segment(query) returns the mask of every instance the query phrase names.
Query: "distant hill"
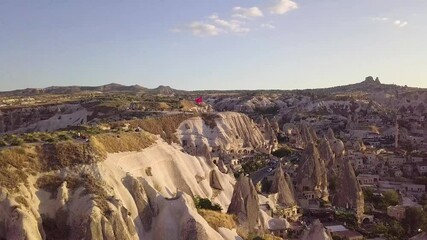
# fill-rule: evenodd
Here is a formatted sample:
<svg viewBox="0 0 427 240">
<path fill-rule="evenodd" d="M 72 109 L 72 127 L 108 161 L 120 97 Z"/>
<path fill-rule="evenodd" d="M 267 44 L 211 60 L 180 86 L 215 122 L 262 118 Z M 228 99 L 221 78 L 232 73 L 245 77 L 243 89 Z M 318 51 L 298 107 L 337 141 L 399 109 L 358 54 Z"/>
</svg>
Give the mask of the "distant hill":
<svg viewBox="0 0 427 240">
<path fill-rule="evenodd" d="M 314 92 L 312 93 L 330 94 L 349 93 L 356 92 L 375 93 L 379 91 L 385 92 L 393 91 L 405 88 L 407 90 L 416 90 L 420 88 L 415 88 L 403 86 L 399 86 L 394 84 L 382 84 L 377 76 L 375 79 L 371 76 L 367 76 L 365 80 L 359 83 L 333 87 L 328 88 L 310 89 L 306 89 L 302 91 Z"/>
<path fill-rule="evenodd" d="M 168 95 L 172 95 L 175 93 L 182 92 L 184 91 L 174 89 L 168 86 L 160 86 L 154 89 L 150 89 L 143 87 L 139 85 L 135 85 L 127 86 L 115 83 L 99 86 L 53 86 L 45 88 L 31 88 L 1 92 L 0 91 L 0 96 L 30 96 L 46 94 L 71 94 L 93 92 L 111 93 L 116 92 L 131 92 L 135 93 L 142 92 L 146 92 L 154 94 Z"/>
<path fill-rule="evenodd" d="M 345 94 L 358 92 L 374 94 L 380 92 L 386 92 L 393 93 L 398 90 L 403 90 L 411 92 L 425 89 L 404 86 L 400 86 L 393 84 L 382 84 L 379 79 L 369 76 L 363 81 L 358 83 L 326 88 L 295 90 L 286 90 L 274 89 L 266 90 L 262 89 L 258 90 L 203 90 L 189 91 L 179 90 L 166 86 L 161 85 L 156 88 L 151 89 L 136 85 L 127 86 L 115 83 L 99 86 L 53 86 L 45 88 L 30 88 L 10 91 L 0 92 L 0 97 L 9 96 L 30 96 L 46 94 L 69 94 L 95 92 L 110 93 L 119 92 L 144 93 L 170 96 L 178 94 L 243 94 L 262 93 L 278 94 L 288 92 L 301 92 L 325 95 L 334 94 Z"/>
</svg>

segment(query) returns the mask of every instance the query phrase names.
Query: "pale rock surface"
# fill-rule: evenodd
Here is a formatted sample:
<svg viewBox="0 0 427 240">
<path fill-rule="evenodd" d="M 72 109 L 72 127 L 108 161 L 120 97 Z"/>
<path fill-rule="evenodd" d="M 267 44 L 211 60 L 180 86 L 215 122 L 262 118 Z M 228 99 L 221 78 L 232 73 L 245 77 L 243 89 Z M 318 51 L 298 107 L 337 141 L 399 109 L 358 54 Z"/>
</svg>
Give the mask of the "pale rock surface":
<svg viewBox="0 0 427 240">
<path fill-rule="evenodd" d="M 241 175 L 237 181 L 236 186 L 235 184 L 233 195 L 227 213 L 236 215 L 240 224 L 247 226 L 249 230 L 258 229 L 260 224 L 259 219 L 259 210 L 260 212 L 259 204 L 259 200 L 257 192 L 252 182 L 248 177 Z"/>
<path fill-rule="evenodd" d="M 319 220 L 315 220 L 309 227 L 309 229 L 304 231 L 303 235 L 301 238 L 301 240 L 332 240 L 332 238 L 330 234 L 326 232 L 326 230 L 323 225 Z"/>
<path fill-rule="evenodd" d="M 299 166 L 298 166 L 296 179 L 297 183 L 297 189 L 299 193 L 302 193 L 304 188 L 308 189 L 310 191 L 314 191 L 316 197 L 321 198 L 327 200 L 328 196 L 328 187 L 327 175 L 324 161 L 320 157 L 319 151 L 316 146 L 311 142 L 304 151 L 302 156 L 302 160 Z"/>
</svg>

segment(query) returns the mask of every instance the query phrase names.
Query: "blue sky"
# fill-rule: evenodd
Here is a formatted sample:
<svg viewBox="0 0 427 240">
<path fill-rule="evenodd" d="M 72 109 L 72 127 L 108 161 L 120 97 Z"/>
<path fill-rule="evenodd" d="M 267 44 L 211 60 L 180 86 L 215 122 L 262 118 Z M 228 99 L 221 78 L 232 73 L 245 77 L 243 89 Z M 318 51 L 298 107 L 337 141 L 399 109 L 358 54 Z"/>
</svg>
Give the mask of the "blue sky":
<svg viewBox="0 0 427 240">
<path fill-rule="evenodd" d="M 99 85 L 114 82 L 127 85 L 136 84 L 151 88 L 160 85 L 167 85 L 180 89 L 286 89 L 327 87 L 359 82 L 369 75 L 378 76 L 382 82 L 421 87 L 427 87 L 427 0 L 267 0 L 52 0 L 0 0 L 0 90 L 58 85 Z"/>
</svg>

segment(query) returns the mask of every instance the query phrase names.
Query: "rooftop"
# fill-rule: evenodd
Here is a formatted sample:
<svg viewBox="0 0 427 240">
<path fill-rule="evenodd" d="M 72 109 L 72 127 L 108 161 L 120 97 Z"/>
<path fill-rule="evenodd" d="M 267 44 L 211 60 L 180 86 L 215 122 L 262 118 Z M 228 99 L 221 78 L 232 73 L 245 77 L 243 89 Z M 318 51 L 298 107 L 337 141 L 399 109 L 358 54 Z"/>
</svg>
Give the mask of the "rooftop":
<svg viewBox="0 0 427 240">
<path fill-rule="evenodd" d="M 326 229 L 330 231 L 329 232 L 333 233 L 338 232 L 348 231 L 348 229 L 342 225 L 334 225 L 330 226 L 325 226 Z"/>
</svg>

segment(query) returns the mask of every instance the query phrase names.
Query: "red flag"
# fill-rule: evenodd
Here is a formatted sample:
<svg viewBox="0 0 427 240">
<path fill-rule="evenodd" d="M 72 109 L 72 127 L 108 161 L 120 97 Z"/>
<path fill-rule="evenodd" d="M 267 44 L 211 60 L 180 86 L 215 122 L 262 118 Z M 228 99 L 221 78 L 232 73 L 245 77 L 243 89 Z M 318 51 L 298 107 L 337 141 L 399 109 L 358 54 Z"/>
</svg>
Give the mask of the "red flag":
<svg viewBox="0 0 427 240">
<path fill-rule="evenodd" d="M 203 101 L 202 97 L 197 98 L 195 100 L 196 104 L 201 104 Z"/>
</svg>

